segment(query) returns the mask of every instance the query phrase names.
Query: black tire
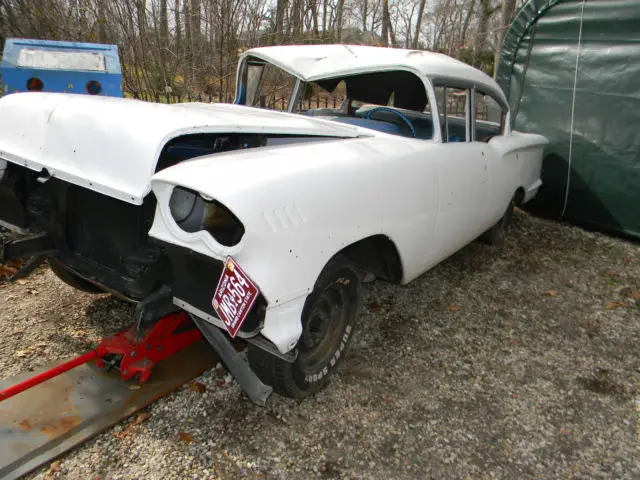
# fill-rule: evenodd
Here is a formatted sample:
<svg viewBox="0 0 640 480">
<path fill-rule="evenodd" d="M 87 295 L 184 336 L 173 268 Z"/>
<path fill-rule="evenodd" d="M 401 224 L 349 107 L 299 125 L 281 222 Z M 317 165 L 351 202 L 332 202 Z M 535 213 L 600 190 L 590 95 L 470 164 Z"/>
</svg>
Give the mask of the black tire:
<svg viewBox="0 0 640 480">
<path fill-rule="evenodd" d="M 348 260 L 343 257 L 336 257 L 329 262 L 320 275 L 312 291 L 307 298 L 302 313 L 302 323 L 303 331 L 297 345 L 298 355 L 294 363 L 289 363 L 253 345 L 248 345 L 248 357 L 250 365 L 259 378 L 265 383 L 272 386 L 278 394 L 292 398 L 303 398 L 317 392 L 326 385 L 330 377 L 344 357 L 349 345 L 357 323 L 360 297 L 360 284 L 358 275 Z"/>
<path fill-rule="evenodd" d="M 82 291 L 88 293 L 96 294 L 101 293 L 105 293 L 105 291 L 99 287 L 70 271 L 66 268 L 58 261 L 50 257 L 47 260 L 51 269 L 56 276 L 65 283 L 74 288 Z"/>
<path fill-rule="evenodd" d="M 479 239 L 482 243 L 493 246 L 500 247 L 504 245 L 504 241 L 509 227 L 511 223 L 516 202 L 516 195 L 514 195 L 511 200 L 504 214 L 498 222 L 492 227 L 481 235 Z"/>
</svg>

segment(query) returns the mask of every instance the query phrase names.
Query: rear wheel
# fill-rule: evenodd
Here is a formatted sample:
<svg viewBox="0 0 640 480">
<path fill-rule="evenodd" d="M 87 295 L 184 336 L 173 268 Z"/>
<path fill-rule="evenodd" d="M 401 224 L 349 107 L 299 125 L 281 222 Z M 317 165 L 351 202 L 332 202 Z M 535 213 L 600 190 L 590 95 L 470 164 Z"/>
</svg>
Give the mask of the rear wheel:
<svg viewBox="0 0 640 480">
<path fill-rule="evenodd" d="M 353 335 L 358 315 L 360 282 L 356 271 L 344 257 L 335 257 L 325 268 L 319 277 L 313 290 L 309 295 L 304 306 L 302 316 L 302 333 L 297 345 L 298 354 L 296 359 L 292 364 L 250 344 L 248 348 L 248 357 L 251 367 L 263 382 L 272 386 L 277 393 L 292 398 L 302 398 L 314 393 L 324 387 L 344 356 Z"/>
<path fill-rule="evenodd" d="M 54 274 L 61 280 L 72 287 L 87 293 L 97 294 L 98 293 L 105 293 L 105 291 L 99 287 L 70 271 L 66 268 L 58 261 L 53 258 L 49 257 L 47 261 Z"/>
<path fill-rule="evenodd" d="M 516 202 L 516 195 L 514 195 L 511 200 L 503 216 L 496 224 L 480 236 L 480 241 L 488 245 L 495 246 L 503 246 L 507 231 L 511 223 Z"/>
</svg>

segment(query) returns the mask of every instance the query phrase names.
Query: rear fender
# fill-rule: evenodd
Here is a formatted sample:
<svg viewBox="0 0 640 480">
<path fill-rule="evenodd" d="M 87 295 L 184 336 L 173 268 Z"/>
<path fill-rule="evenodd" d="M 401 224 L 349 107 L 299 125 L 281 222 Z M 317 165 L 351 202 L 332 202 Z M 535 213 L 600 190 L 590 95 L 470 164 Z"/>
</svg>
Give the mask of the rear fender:
<svg viewBox="0 0 640 480">
<path fill-rule="evenodd" d="M 508 135 L 493 137 L 488 144 L 496 151 L 500 159 L 497 169 L 490 174 L 494 180 L 493 186 L 495 198 L 499 198 L 506 202 L 514 195 L 517 189 L 521 188 L 524 193 L 521 203 L 526 203 L 535 196 L 541 184 L 541 173 L 543 150 L 548 143 L 547 139 L 543 136 L 535 134 L 526 134 L 518 132 L 513 132 Z M 503 211 L 508 206 L 504 203 L 499 211 Z M 508 188 L 513 191 L 498 191 L 502 188 Z"/>
</svg>

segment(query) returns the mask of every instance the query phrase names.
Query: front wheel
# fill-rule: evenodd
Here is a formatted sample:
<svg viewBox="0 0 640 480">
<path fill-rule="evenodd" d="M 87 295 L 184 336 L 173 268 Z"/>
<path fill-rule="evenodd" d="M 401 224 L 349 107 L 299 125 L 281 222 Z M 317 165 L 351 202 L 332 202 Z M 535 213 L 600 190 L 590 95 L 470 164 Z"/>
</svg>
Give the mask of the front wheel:
<svg viewBox="0 0 640 480">
<path fill-rule="evenodd" d="M 276 392 L 284 396 L 294 398 L 303 398 L 318 391 L 325 386 L 345 354 L 354 332 L 357 321 L 360 296 L 360 284 L 358 275 L 347 259 L 343 257 L 335 257 L 325 268 L 319 277 L 313 290 L 306 299 L 302 314 L 302 333 L 296 347 L 299 352 L 296 359 L 292 364 L 250 344 L 248 348 L 248 357 L 251 367 L 263 382 L 272 386 Z"/>
<path fill-rule="evenodd" d="M 84 292 L 94 294 L 105 293 L 105 291 L 99 287 L 77 275 L 66 268 L 58 261 L 52 257 L 48 257 L 48 264 L 55 275 L 66 284 L 74 288 Z"/>
</svg>

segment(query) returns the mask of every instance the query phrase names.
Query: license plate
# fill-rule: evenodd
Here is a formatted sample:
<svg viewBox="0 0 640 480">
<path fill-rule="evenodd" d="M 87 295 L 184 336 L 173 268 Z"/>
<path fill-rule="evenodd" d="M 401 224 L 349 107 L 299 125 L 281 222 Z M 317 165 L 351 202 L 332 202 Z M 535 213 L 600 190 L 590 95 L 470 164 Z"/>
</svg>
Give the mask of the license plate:
<svg viewBox="0 0 640 480">
<path fill-rule="evenodd" d="M 256 286 L 240 267 L 232 257 L 227 257 L 224 268 L 217 286 L 212 302 L 213 307 L 216 312 L 225 325 L 231 337 L 235 338 L 257 298 L 259 291 Z"/>
</svg>

